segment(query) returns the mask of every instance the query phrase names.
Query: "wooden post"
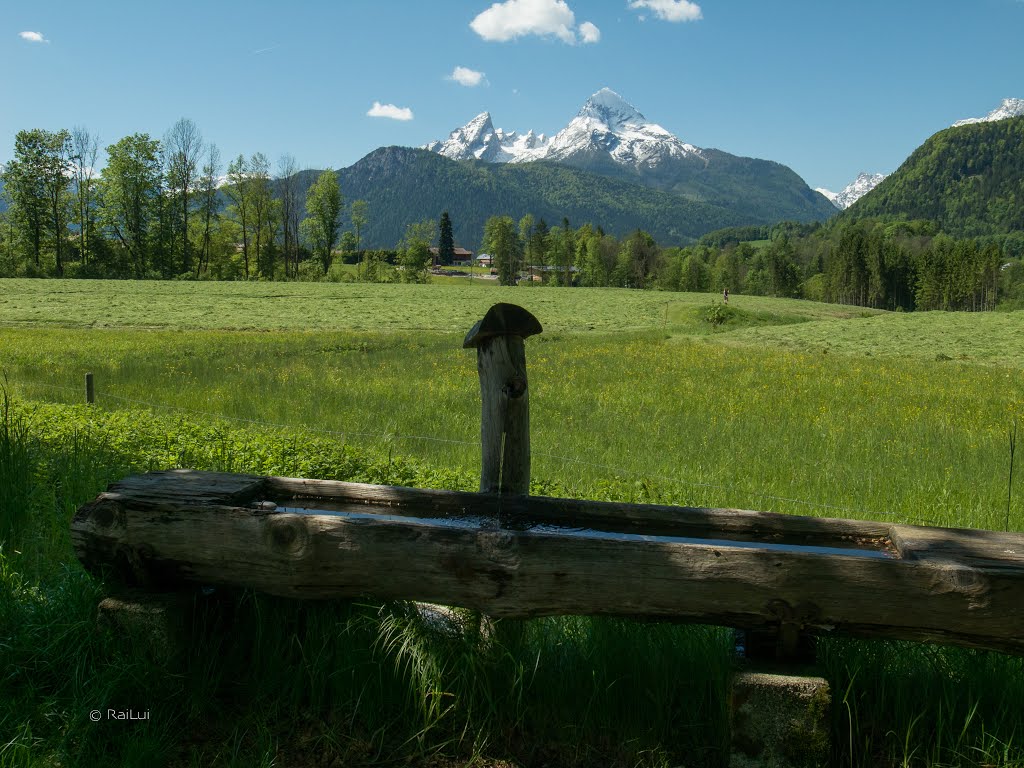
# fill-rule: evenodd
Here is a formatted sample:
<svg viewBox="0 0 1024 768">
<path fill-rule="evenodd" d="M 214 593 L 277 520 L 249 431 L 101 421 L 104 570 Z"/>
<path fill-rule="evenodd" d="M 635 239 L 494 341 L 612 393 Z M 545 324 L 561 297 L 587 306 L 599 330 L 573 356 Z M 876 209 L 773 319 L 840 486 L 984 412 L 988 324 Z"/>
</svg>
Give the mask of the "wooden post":
<svg viewBox="0 0 1024 768">
<path fill-rule="evenodd" d="M 529 495 L 530 474 L 529 403 L 524 338 L 543 332 L 540 323 L 531 313 L 516 305 L 500 303 L 491 307 L 482 320 L 475 324 L 466 336 L 463 348 L 477 348 L 477 360 L 482 399 L 481 443 L 482 449 L 481 492 L 520 495 Z"/>
<path fill-rule="evenodd" d="M 85 374 L 86 400 L 87 404 L 94 404 L 95 400 L 94 378 L 93 373 L 90 372 Z"/>
</svg>

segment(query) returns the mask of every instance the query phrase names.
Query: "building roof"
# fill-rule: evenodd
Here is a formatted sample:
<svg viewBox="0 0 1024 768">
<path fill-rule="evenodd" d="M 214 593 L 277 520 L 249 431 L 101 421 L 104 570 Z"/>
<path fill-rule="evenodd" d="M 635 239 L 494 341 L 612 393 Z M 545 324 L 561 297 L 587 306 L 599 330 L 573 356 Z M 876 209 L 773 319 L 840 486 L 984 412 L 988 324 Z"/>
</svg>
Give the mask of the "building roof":
<svg viewBox="0 0 1024 768">
<path fill-rule="evenodd" d="M 473 252 L 463 248 L 459 247 L 454 247 L 454 255 L 457 257 L 473 257 Z M 438 255 L 440 249 L 436 247 L 432 247 L 429 249 L 432 255 Z"/>
</svg>

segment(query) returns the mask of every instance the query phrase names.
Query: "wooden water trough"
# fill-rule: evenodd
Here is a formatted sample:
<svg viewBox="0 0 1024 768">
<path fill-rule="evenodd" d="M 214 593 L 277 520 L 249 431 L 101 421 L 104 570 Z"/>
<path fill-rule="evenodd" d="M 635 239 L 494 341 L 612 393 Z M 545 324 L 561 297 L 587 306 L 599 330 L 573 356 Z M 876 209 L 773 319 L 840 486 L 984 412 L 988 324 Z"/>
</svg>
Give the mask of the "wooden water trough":
<svg viewBox="0 0 1024 768">
<path fill-rule="evenodd" d="M 314 599 L 370 597 L 424 601 L 477 609 L 499 618 L 556 615 L 611 615 L 697 622 L 744 628 L 777 627 L 783 632 L 908 639 L 1024 653 L 1024 535 L 921 527 L 732 510 L 641 505 L 402 488 L 328 481 L 211 473 L 179 470 L 128 477 L 79 510 L 71 526 L 78 558 L 92 571 L 107 571 L 125 583 L 167 590 L 190 585 L 248 587 L 279 596 Z"/>
<path fill-rule="evenodd" d="M 246 587 L 285 597 L 316 599 L 365 597 L 422 601 L 477 609 L 497 618 L 567 615 L 606 615 L 694 622 L 773 632 L 781 656 L 792 656 L 800 634 L 895 638 L 1024 653 L 1024 535 L 977 530 L 955 530 L 733 510 L 609 503 L 529 496 L 529 417 L 524 338 L 542 331 L 539 321 L 520 307 L 498 303 L 468 333 L 463 346 L 476 349 L 483 401 L 481 493 L 411 489 L 330 481 L 188 471 L 157 472 L 126 478 L 77 512 L 70 530 L 80 562 L 93 572 L 107 572 L 124 583 L 160 589 L 206 586 Z"/>
</svg>

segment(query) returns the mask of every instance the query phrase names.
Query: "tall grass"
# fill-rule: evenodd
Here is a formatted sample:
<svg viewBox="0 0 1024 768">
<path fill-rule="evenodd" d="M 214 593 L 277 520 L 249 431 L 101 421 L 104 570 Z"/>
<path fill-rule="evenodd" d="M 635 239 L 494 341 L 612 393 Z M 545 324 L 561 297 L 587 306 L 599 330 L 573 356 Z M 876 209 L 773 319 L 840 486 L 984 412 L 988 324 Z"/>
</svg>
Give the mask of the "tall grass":
<svg viewBox="0 0 1024 768">
<path fill-rule="evenodd" d="M 458 476 L 406 457 L 369 454 L 310 434 L 307 441 L 268 430 L 93 408 L 17 404 L 10 416 L 21 423 L 33 472 L 27 473 L 32 510 L 28 526 L 64 531 L 57 546 L 37 535 L 25 538 L 56 558 L 55 567 L 31 574 L 32 551 L 0 556 L 0 727 L 0 765 L 197 765 L 209 766 L 373 764 L 513 761 L 521 765 L 722 766 L 727 759 L 727 681 L 732 668 L 731 633 L 719 629 L 574 617 L 479 625 L 461 611 L 425 610 L 403 603 L 306 604 L 245 593 L 195 595 L 188 644 L 176 658 L 157 654 L 143 642 L 96 626 L 95 610 L 104 588 L 81 571 L 66 544 L 69 511 L 104 487 L 111 473 L 180 464 L 299 474 L 333 465 L 336 477 L 427 485 L 471 483 L 473 475 Z M 835 765 L 1023 765 L 1018 705 L 1024 689 L 1022 660 L 993 654 L 905 644 L 830 640 L 822 648 L 823 665 L 835 691 Z M 88 721 L 88 711 L 109 707 L 150 710 L 151 720 L 133 724 Z M 38 490 L 59 485 L 65 489 L 52 495 Z"/>
<path fill-rule="evenodd" d="M 72 508 L 101 490 L 113 471 L 127 472 L 181 463 L 212 469 L 228 463 L 240 471 L 268 471 L 267 462 L 290 475 L 329 462 L 343 478 L 429 484 L 430 469 L 401 457 L 374 457 L 314 439 L 299 450 L 290 437 L 220 426 L 220 444 L 185 454 L 179 448 L 201 436 L 209 426 L 136 414 L 108 414 L 84 407 L 25 407 L 11 410 L 33 472 L 23 475 L 31 505 L 24 540 L 57 561 L 37 572 L 32 565 L 46 560 L 30 548 L 0 556 L 0 626 L 6 627 L 0 651 L 0 723 L 11 736 L 0 752 L 0 765 L 235 765 L 315 763 L 326 754 L 347 764 L 424 760 L 441 753 L 467 760 L 485 755 L 511 755 L 527 763 L 549 758 L 566 765 L 655 765 L 681 754 L 704 754 L 711 765 L 723 750 L 725 685 L 729 667 L 728 635 L 720 631 L 591 619 L 525 621 L 518 633 L 491 628 L 465 633 L 457 615 L 424 612 L 410 604 L 301 604 L 244 593 L 195 597 L 189 644 L 181 657 L 161 657 L 139 638 L 96 627 L 96 605 L 104 590 L 75 564 L 65 533 Z M 151 719 L 140 723 L 90 722 L 88 712 L 112 708 L 150 711 Z M 37 534 L 61 529 L 56 545 Z M 90 461 L 83 455 L 94 449 L 102 460 Z"/>
<path fill-rule="evenodd" d="M 833 688 L 833 718 L 838 739 L 835 754 L 841 765 L 1002 766 L 1024 766 L 1024 720 L 1021 716 L 1021 703 L 1024 699 L 1024 659 L 989 653 L 900 642 L 863 642 L 832 640 L 822 646 L 821 661 Z"/>
<path fill-rule="evenodd" d="M 11 412 L 11 401 L 5 385 L 0 390 L 0 549 L 17 550 L 28 527 L 27 522 L 32 503 L 31 494 L 35 484 L 31 481 L 34 468 L 29 436 L 23 419 Z"/>
<path fill-rule="evenodd" d="M 626 494 L 631 500 L 661 499 L 669 502 L 1000 529 L 1006 524 L 1006 428 L 1024 413 L 1024 386 L 1015 370 L 947 362 L 884 359 L 749 348 L 647 332 L 636 334 L 545 334 L 528 340 L 534 477 L 541 483 L 556 482 L 569 493 L 600 498 Z M 205 414 L 325 431 L 349 445 L 386 450 L 461 472 L 478 467 L 479 395 L 474 356 L 449 335 L 431 334 L 174 332 L 8 330 L 2 360 L 19 395 L 81 403 L 83 372 L 95 372 L 99 403 L 107 409 L 148 407 L 205 419 Z M 1014 531 L 1024 524 L 1016 494 L 1009 522 Z"/>
<path fill-rule="evenodd" d="M 609 291 L 530 291 L 453 287 L 132 285 L 17 281 L 0 310 L 0 323 L 160 325 L 172 328 L 234 327 L 336 329 L 317 331 L 2 329 L 0 363 L 18 400 L 4 408 L 0 437 L 0 733 L 0 766 L 53 765 L 197 766 L 419 764 L 505 760 L 525 765 L 719 766 L 726 764 L 726 690 L 732 662 L 728 631 L 577 617 L 494 624 L 401 603 L 305 605 L 249 594 L 195 596 L 189 645 L 174 659 L 155 654 L 144 643 L 97 626 L 95 610 L 105 588 L 84 574 L 70 550 L 67 525 L 75 508 L 125 473 L 175 466 L 473 490 L 477 486 L 479 404 L 474 355 L 460 348 L 460 337 L 494 300 L 523 300 L 548 329 L 528 341 L 534 461 L 532 492 L 586 498 L 742 507 L 800 513 L 1021 530 L 1024 519 L 1006 472 L 1007 429 L 1024 411 L 1019 365 L 991 352 L 988 367 L 926 353 L 954 337 L 967 346 L 977 329 L 952 317 L 921 326 L 906 358 L 881 357 L 893 315 L 863 318 L 825 305 L 736 298 L 735 323 L 715 332 L 703 320 L 709 297 Z M 831 640 L 822 644 L 822 663 L 834 691 L 834 764 L 842 766 L 1024 766 L 1019 702 L 1024 700 L 1022 660 L 988 653 L 896 643 Z M 133 724 L 89 721 L 88 711 L 109 705 L 151 710 L 152 720 Z M 84 372 L 96 373 L 99 406 L 81 406 Z M 757 346 L 773 335 L 795 339 L 788 350 Z"/>
</svg>

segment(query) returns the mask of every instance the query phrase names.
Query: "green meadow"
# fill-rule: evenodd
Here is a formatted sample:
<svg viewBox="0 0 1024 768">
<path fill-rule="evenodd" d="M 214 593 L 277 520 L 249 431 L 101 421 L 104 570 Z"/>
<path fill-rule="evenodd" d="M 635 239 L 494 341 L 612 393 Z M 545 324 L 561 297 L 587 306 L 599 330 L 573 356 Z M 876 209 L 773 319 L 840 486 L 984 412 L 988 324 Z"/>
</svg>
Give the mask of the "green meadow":
<svg viewBox="0 0 1024 768">
<path fill-rule="evenodd" d="M 91 695 L 128 696 L 150 676 L 172 722 L 147 724 L 145 748 L 118 746 L 119 765 L 319 765 L 320 753 L 344 756 L 342 764 L 502 765 L 725 765 L 725 684 L 731 661 L 728 632 L 583 619 L 531 621 L 509 646 L 440 633 L 402 605 L 300 607 L 251 595 L 232 610 L 253 628 L 250 637 L 201 635 L 219 647 L 215 661 L 197 645 L 177 668 L 113 641 L 111 662 L 91 627 L 100 585 L 83 575 L 67 545 L 66 526 L 73 509 L 124 473 L 174 465 L 473 490 L 478 472 L 479 398 L 474 351 L 460 348 L 465 331 L 496 301 L 518 302 L 539 317 L 545 332 L 528 340 L 534 494 L 741 508 L 952 526 L 1024 530 L 1024 489 L 1009 482 L 1011 433 L 1024 414 L 1018 314 L 884 313 L 792 300 L 733 296 L 725 309 L 717 296 L 606 289 L 501 288 L 491 285 L 248 284 L 0 280 L 0 365 L 8 398 L 0 462 L 13 490 L 0 510 L 32 509 L 15 521 L 20 550 L 3 549 L 1 619 L 19 627 L 0 647 L 0 661 L 35 671 L 0 681 L 0 695 L 29 682 L 0 714 L 0 730 L 15 736 L 0 752 L 0 766 L 73 764 L 74 744 L 91 756 L 112 748 L 116 737 L 81 721 Z M 825 642 L 821 660 L 834 689 L 834 765 L 1024 765 L 1019 703 L 1024 693 L 1022 661 L 1001 655 L 894 643 Z M 96 376 L 97 406 L 82 406 L 86 371 Z M 266 680 L 237 667 L 246 653 L 265 666 Z M 273 727 L 252 712 L 259 707 L 281 716 Z M 73 640 L 90 649 L 83 660 L 73 654 Z M 210 725 L 196 737 L 186 737 L 201 719 Z"/>
<path fill-rule="evenodd" d="M 656 329 L 684 319 L 678 313 L 710 305 L 716 296 L 607 289 L 554 292 L 540 288 L 501 287 L 490 282 L 432 285 L 337 283 L 112 281 L 0 279 L 0 327 L 40 326 L 196 330 L 236 330 L 375 331 L 416 330 L 464 334 L 494 302 L 514 301 L 535 314 L 548 331 L 569 332 Z M 746 300 L 751 308 L 808 320 L 860 316 L 873 310 L 799 301 L 750 297 Z"/>
</svg>

